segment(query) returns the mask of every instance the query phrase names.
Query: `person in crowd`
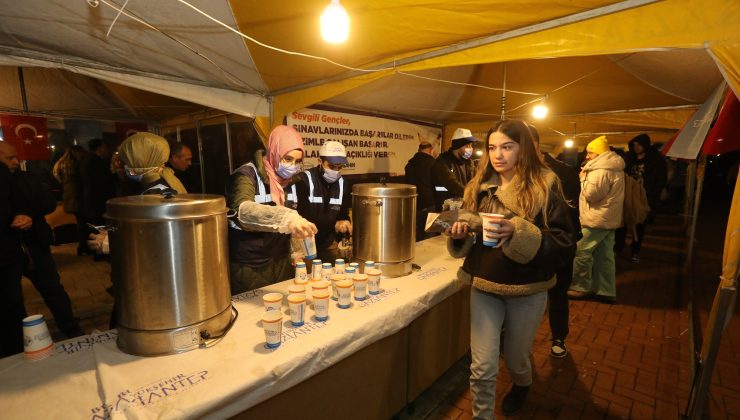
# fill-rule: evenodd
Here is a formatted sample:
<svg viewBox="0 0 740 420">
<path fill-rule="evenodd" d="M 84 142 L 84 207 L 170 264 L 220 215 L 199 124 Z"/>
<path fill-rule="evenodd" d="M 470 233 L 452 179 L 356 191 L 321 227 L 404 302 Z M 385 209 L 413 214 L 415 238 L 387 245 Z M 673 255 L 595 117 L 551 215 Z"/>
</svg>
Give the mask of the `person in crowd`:
<svg viewBox="0 0 740 420">
<path fill-rule="evenodd" d="M 583 237 L 579 240 L 573 264 L 573 280 L 568 296 L 572 299 L 581 299 L 594 296 L 599 299 L 612 303 L 616 303 L 615 264 L 613 251 L 615 230 L 623 224 L 623 207 L 625 186 L 624 175 L 625 161 L 609 148 L 608 142 L 605 136 L 601 136 L 587 144 L 587 161 L 580 173 L 581 192 L 579 200 L 579 211 Z"/>
<path fill-rule="evenodd" d="M 683 159 L 671 158 L 666 162 L 668 170 L 667 193 L 667 198 L 665 204 L 666 211 L 671 214 L 679 214 L 683 209 L 683 205 L 686 186 L 686 181 L 688 166 L 687 161 Z"/>
<path fill-rule="evenodd" d="M 71 145 L 62 156 L 55 164 L 53 168 L 53 174 L 62 186 L 62 194 L 63 208 L 66 213 L 74 214 L 76 219 L 78 239 L 77 255 L 89 254 L 93 252 L 88 248 L 87 243 L 88 228 L 80 211 L 82 184 L 80 172 L 82 163 L 87 153 L 85 149 L 77 145 Z"/>
<path fill-rule="evenodd" d="M 22 325 L 22 321 L 26 314 L 21 283 L 23 254 L 21 246 L 21 233 L 31 228 L 33 221 L 27 208 L 20 199 L 15 189 L 12 175 L 8 166 L 0 163 L 0 358 L 22 352 L 24 348 Z"/>
<path fill-rule="evenodd" d="M 629 143 L 629 151 L 625 157 L 625 172 L 634 179 L 642 183 L 646 193 L 650 211 L 644 222 L 636 225 L 634 230 L 635 234 L 631 243 L 631 261 L 638 264 L 640 260 L 639 254 L 643 242 L 646 227 L 653 223 L 656 212 L 660 205 L 661 192 L 666 185 L 667 177 L 667 170 L 665 160 L 658 150 L 651 145 L 651 140 L 648 134 L 643 133 L 633 138 Z M 627 229 L 623 227 L 616 232 L 616 244 L 615 249 L 617 253 L 621 252 L 625 245 L 626 233 Z"/>
<path fill-rule="evenodd" d="M 237 217 L 229 222 L 230 282 L 232 295 L 289 279 L 294 276 L 291 254 L 291 236 L 302 237 L 315 235 L 318 231 L 315 225 L 299 215 L 295 210 L 286 207 L 286 189 L 301 169 L 304 150 L 303 141 L 299 133 L 291 127 L 282 125 L 275 128 L 269 136 L 267 153 L 262 148 L 256 152 L 252 160 L 236 169 L 229 179 L 226 187 L 227 205 L 230 209 L 237 212 Z"/>
<path fill-rule="evenodd" d="M 450 148 L 445 152 L 440 154 L 437 158 L 432 170 L 432 180 L 434 184 L 435 194 L 435 204 L 436 210 L 442 210 L 444 201 L 451 198 L 462 198 L 465 186 L 473 178 L 474 172 L 474 164 L 472 160 L 474 149 L 473 145 L 478 141 L 468 129 L 459 128 L 454 131 Z"/>
<path fill-rule="evenodd" d="M 309 221 L 315 224 L 318 230 L 315 239 L 318 258 L 323 261 L 332 262 L 338 258 L 342 258 L 338 248 L 337 235 L 350 235 L 352 231 L 352 225 L 349 217 L 350 195 L 345 186 L 341 171 L 348 163 L 345 147 L 340 143 L 335 141 L 326 141 L 319 150 L 319 165 L 299 174 L 301 181 L 295 184 L 297 197 L 297 210 L 299 214 Z"/>
<path fill-rule="evenodd" d="M 428 238 L 424 230 L 428 213 L 435 211 L 434 187 L 431 175 L 435 160 L 433 153 L 433 145 L 426 141 L 419 144 L 417 153 L 408 161 L 405 167 L 405 177 L 407 183 L 416 186 L 417 198 L 416 227 L 416 240 L 419 241 Z"/>
<path fill-rule="evenodd" d="M 574 252 L 566 256 L 562 265 L 556 270 L 556 285 L 548 290 L 548 316 L 552 337 L 550 356 L 557 358 L 564 358 L 567 354 L 567 349 L 565 345 L 565 340 L 569 332 L 569 305 L 567 293 L 572 281 Z M 569 212 L 572 225 L 574 229 L 571 233 L 574 244 L 582 238 L 578 206 L 580 191 L 580 184 L 577 172 L 570 166 L 554 158 L 546 152 L 541 152 L 544 163 L 556 174 L 562 186 L 563 194 L 570 207 Z M 534 126 L 529 125 L 535 145 L 539 150 L 539 134 Z"/>
<path fill-rule="evenodd" d="M 128 180 L 125 186 L 126 195 L 167 194 L 175 194 L 188 192 L 170 168 L 165 167 L 169 154 L 169 146 L 166 139 L 155 134 L 147 132 L 138 132 L 127 138 L 118 148 L 118 158 L 123 166 L 123 172 Z M 96 233 L 91 233 L 88 242 L 91 249 L 98 253 L 106 254 L 110 253 L 107 230 Z M 114 329 L 117 323 L 116 308 L 114 303 L 109 326 Z M 109 290 L 116 298 L 117 292 L 115 280 Z"/>
<path fill-rule="evenodd" d="M 57 203 L 53 193 L 49 188 L 41 184 L 34 176 L 19 169 L 19 161 L 15 147 L 7 142 L 0 142 L 0 162 L 9 169 L 17 198 L 23 202 L 28 214 L 31 218 L 31 225 L 22 231 L 21 240 L 23 249 L 26 255 L 22 268 L 23 274 L 29 279 L 40 294 L 49 308 L 60 330 L 69 338 L 76 337 L 84 334 L 79 325 L 79 319 L 74 316 L 70 299 L 62 284 L 50 247 L 52 240 L 52 230 L 45 220 L 45 216 L 53 212 L 56 208 Z"/>
<path fill-rule="evenodd" d="M 185 186 L 188 191 L 192 191 L 192 184 L 187 170 L 192 166 L 192 157 L 193 157 L 191 149 L 183 143 L 179 142 L 172 142 L 170 145 L 170 155 L 167 164 L 167 166 L 173 169 L 175 174 Z"/>
<path fill-rule="evenodd" d="M 110 161 L 112 154 L 112 149 L 109 144 L 98 138 L 88 141 L 89 152 L 85 156 L 80 167 L 81 190 L 79 214 L 85 224 L 100 225 L 104 224 L 103 214 L 105 213 L 107 200 L 115 196 L 115 179 L 110 170 Z"/>
<path fill-rule="evenodd" d="M 499 213 L 505 217 L 493 220 L 497 225 L 483 227 L 499 242 L 495 247 L 485 246 L 479 237 L 471 232 L 468 224 L 458 221 L 446 232 L 450 237 L 447 244 L 452 256 L 466 258 L 459 274 L 464 280 L 472 280 L 471 303 L 471 386 L 474 418 L 493 418 L 500 346 L 503 340 L 503 355 L 514 385 L 503 400 L 502 412 L 508 416 L 516 414 L 523 407 L 532 379 L 532 370 L 529 357 L 535 334 L 547 304 L 547 290 L 556 284 L 555 272 L 575 246 L 569 207 L 564 198 L 558 178 L 543 162 L 535 147 L 532 135 L 525 122 L 512 119 L 499 122 L 488 132 L 486 150 L 482 157 L 478 172 L 464 190 L 463 208 L 475 212 Z"/>
</svg>

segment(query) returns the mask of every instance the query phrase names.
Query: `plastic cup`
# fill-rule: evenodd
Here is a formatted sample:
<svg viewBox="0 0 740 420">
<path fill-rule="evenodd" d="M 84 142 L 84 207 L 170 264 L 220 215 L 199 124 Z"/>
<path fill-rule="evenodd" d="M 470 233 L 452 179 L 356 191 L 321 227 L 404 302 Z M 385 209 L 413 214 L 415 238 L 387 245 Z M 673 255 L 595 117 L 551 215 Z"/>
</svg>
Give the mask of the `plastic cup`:
<svg viewBox="0 0 740 420">
<path fill-rule="evenodd" d="M 296 327 L 302 326 L 304 324 L 305 318 L 306 300 L 305 295 L 290 295 L 288 298 L 291 320 L 291 324 Z"/>
<path fill-rule="evenodd" d="M 490 233 L 486 231 L 486 228 L 493 228 L 491 227 L 499 228 L 501 224 L 492 222 L 492 218 L 503 218 L 504 215 L 492 213 L 479 213 L 481 219 L 483 230 L 483 245 L 491 247 L 497 247 L 499 242 L 498 238 L 491 237 Z"/>
<path fill-rule="evenodd" d="M 380 293 L 380 288 L 381 270 L 376 268 L 372 268 L 365 271 L 368 278 L 368 293 L 372 295 L 376 295 Z"/>
<path fill-rule="evenodd" d="M 353 276 L 354 290 L 354 299 L 358 301 L 362 301 L 366 299 L 367 295 L 368 285 L 368 276 L 365 274 L 356 274 Z"/>
<path fill-rule="evenodd" d="M 363 273 L 367 274 L 367 270 L 373 268 L 375 268 L 375 262 L 373 261 L 365 261 L 364 266 Z"/>
<path fill-rule="evenodd" d="M 283 294 L 279 293 L 268 293 L 263 296 L 263 300 L 265 308 L 265 311 L 280 311 L 282 307 Z"/>
<path fill-rule="evenodd" d="M 312 295 L 315 318 L 318 321 L 326 321 L 328 318 L 329 305 L 330 297 L 328 290 L 323 290 L 319 291 L 315 291 Z"/>
<path fill-rule="evenodd" d="M 321 279 L 322 277 L 322 261 L 319 259 L 315 259 L 312 261 L 312 265 L 311 278 L 314 279 Z"/>
<path fill-rule="evenodd" d="M 315 240 L 315 236 L 310 236 L 301 240 L 305 254 L 305 259 L 312 259 L 316 258 L 317 254 Z"/>
<path fill-rule="evenodd" d="M 262 318 L 262 324 L 264 329 L 266 341 L 266 346 L 269 348 L 275 348 L 280 346 L 282 334 L 282 322 L 283 316 L 280 311 L 268 311 L 263 313 Z"/>
<path fill-rule="evenodd" d="M 22 321 L 24 341 L 24 351 L 26 358 L 36 361 L 44 359 L 52 355 L 53 351 L 53 343 L 46 322 L 42 314 L 37 314 L 24 318 Z"/>
<path fill-rule="evenodd" d="M 342 309 L 346 309 L 350 308 L 351 304 L 351 300 L 352 290 L 353 283 L 348 280 L 341 280 L 336 283 L 338 294 L 338 301 L 337 306 Z"/>
<path fill-rule="evenodd" d="M 331 277 L 332 299 L 334 300 L 338 300 L 338 291 L 336 286 L 336 282 L 346 280 L 346 275 L 342 274 L 336 274 L 332 276 Z"/>
<path fill-rule="evenodd" d="M 320 281 L 311 282 L 312 292 L 320 291 L 324 291 L 328 293 L 329 293 L 329 290 L 330 282 L 324 280 L 320 280 Z"/>
<path fill-rule="evenodd" d="M 296 265 L 294 282 L 299 285 L 298 280 L 303 280 L 307 281 L 308 277 L 307 270 L 305 262 L 297 262 Z"/>
<path fill-rule="evenodd" d="M 334 272 L 333 268 L 331 263 L 323 263 L 322 266 L 322 280 L 329 281 L 331 276 Z"/>
<path fill-rule="evenodd" d="M 344 274 L 345 270 L 345 263 L 344 259 L 336 259 L 334 265 L 334 273 L 337 274 Z"/>
<path fill-rule="evenodd" d="M 288 289 L 289 293 L 289 297 L 292 296 L 302 296 L 305 300 L 306 294 L 306 287 L 305 285 L 295 284 L 291 284 Z"/>
</svg>

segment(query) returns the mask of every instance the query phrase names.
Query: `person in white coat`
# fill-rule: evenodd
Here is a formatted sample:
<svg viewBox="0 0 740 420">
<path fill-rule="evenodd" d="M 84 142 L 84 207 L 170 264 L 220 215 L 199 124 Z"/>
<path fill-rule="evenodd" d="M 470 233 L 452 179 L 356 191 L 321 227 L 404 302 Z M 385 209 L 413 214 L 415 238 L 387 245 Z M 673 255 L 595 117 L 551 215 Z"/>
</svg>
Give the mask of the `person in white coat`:
<svg viewBox="0 0 740 420">
<path fill-rule="evenodd" d="M 587 161 L 579 175 L 581 184 L 581 192 L 579 198 L 579 212 L 583 238 L 577 242 L 577 249 L 573 264 L 573 280 L 568 295 L 572 299 L 594 298 L 611 303 L 616 303 L 615 263 L 613 250 L 616 229 L 622 225 L 625 184 L 624 175 L 625 162 L 619 155 L 609 149 L 608 141 L 604 135 L 588 143 L 587 150 Z"/>
</svg>

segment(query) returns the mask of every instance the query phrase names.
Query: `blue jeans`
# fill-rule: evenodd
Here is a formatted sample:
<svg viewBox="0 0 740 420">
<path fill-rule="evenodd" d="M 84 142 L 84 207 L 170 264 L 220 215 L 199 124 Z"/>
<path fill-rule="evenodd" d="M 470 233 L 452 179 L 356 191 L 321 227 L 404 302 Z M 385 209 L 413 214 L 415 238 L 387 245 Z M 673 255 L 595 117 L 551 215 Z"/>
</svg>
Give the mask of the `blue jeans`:
<svg viewBox="0 0 740 420">
<path fill-rule="evenodd" d="M 499 367 L 500 346 L 502 327 L 506 327 L 503 333 L 504 345 L 504 359 L 514 384 L 520 386 L 529 386 L 532 382 L 532 371 L 529 357 L 535 334 L 543 316 L 547 303 L 547 292 L 542 292 L 527 296 L 508 297 L 489 294 L 473 289 L 471 293 L 471 352 L 472 358 L 470 383 L 473 400 L 473 418 L 491 419 L 494 414 L 496 381 Z"/>
</svg>

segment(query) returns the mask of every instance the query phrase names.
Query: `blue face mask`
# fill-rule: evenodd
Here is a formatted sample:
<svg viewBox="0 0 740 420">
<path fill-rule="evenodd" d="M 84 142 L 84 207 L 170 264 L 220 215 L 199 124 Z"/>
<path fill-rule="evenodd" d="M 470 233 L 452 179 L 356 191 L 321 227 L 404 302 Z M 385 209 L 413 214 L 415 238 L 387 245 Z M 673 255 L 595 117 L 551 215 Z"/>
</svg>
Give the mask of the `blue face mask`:
<svg viewBox="0 0 740 420">
<path fill-rule="evenodd" d="M 276 174 L 283 179 L 288 179 L 292 177 L 297 174 L 300 170 L 298 165 L 283 163 L 285 162 L 280 162 L 278 169 L 276 170 Z"/>
<path fill-rule="evenodd" d="M 462 158 L 466 159 L 470 159 L 473 153 L 473 150 L 471 149 L 467 149 L 463 152 L 462 157 Z"/>
<path fill-rule="evenodd" d="M 324 167 L 323 172 L 323 178 L 326 182 L 330 183 L 334 183 L 335 182 L 339 179 L 340 175 L 340 171 L 330 170 L 332 169 L 325 169 Z"/>
</svg>

